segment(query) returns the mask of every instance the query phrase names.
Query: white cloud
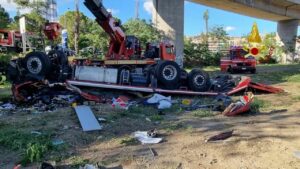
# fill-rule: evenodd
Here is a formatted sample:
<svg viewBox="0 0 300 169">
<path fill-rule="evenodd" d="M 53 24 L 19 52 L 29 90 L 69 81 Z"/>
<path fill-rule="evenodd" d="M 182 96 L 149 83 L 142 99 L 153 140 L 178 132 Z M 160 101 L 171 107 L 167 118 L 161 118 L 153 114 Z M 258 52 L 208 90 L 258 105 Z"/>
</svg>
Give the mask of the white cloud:
<svg viewBox="0 0 300 169">
<path fill-rule="evenodd" d="M 1 0 L 0 5 L 8 12 L 16 12 L 18 8 L 17 4 L 12 1 L 14 0 Z M 27 8 L 21 8 L 20 11 L 21 14 L 25 14 L 30 12 L 31 10 Z"/>
<path fill-rule="evenodd" d="M 17 5 L 12 1 L 14 0 L 1 0 L 0 5 L 8 12 L 13 12 L 17 10 Z"/>
<path fill-rule="evenodd" d="M 113 15 L 117 15 L 119 12 L 120 11 L 116 9 L 112 9 L 110 8 L 106 10 L 111 13 Z"/>
<path fill-rule="evenodd" d="M 225 29 L 225 31 L 229 32 L 230 31 L 236 30 L 236 28 L 232 26 L 226 26 Z"/>
<path fill-rule="evenodd" d="M 144 9 L 147 13 L 151 15 L 152 13 L 153 8 L 154 8 L 152 0 L 145 0 L 144 4 L 143 5 Z"/>
</svg>

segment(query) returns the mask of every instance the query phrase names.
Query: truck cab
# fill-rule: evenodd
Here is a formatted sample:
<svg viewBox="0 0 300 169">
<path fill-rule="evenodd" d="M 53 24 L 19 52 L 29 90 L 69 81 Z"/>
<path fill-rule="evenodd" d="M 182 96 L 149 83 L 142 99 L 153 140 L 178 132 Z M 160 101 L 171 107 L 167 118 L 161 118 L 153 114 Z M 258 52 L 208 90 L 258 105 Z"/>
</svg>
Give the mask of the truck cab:
<svg viewBox="0 0 300 169">
<path fill-rule="evenodd" d="M 221 62 L 220 67 L 222 72 L 228 72 L 232 73 L 241 72 L 245 72 L 256 73 L 256 59 L 252 55 L 246 56 L 250 53 L 244 49 L 240 46 L 235 46 L 237 47 L 231 47 L 227 56 L 223 58 L 221 58 Z"/>
</svg>

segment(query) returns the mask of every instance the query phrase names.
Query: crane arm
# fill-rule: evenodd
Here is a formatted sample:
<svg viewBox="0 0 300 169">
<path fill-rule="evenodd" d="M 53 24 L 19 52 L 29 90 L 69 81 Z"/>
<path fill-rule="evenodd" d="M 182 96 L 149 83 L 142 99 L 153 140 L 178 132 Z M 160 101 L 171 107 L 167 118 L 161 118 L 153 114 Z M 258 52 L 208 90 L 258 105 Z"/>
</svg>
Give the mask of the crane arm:
<svg viewBox="0 0 300 169">
<path fill-rule="evenodd" d="M 84 3 L 87 8 L 91 11 L 96 18 L 96 20 L 98 23 L 110 37 L 112 43 L 116 43 L 120 44 L 125 40 L 126 36 L 125 34 L 119 25 L 112 16 L 111 13 L 108 12 L 103 5 L 102 0 L 85 0 Z"/>
</svg>

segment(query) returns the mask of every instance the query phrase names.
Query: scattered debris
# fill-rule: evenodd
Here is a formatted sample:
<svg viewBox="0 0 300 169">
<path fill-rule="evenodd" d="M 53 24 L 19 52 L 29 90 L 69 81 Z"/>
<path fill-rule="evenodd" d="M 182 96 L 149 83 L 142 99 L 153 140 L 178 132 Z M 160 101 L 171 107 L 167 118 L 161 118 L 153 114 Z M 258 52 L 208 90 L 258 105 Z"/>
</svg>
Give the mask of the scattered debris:
<svg viewBox="0 0 300 169">
<path fill-rule="evenodd" d="M 114 97 L 112 100 L 112 107 L 115 108 L 128 110 L 129 106 L 128 102 L 129 100 L 129 99 L 123 96 L 122 98 L 121 96 L 116 99 Z"/>
<path fill-rule="evenodd" d="M 42 133 L 38 131 L 31 131 L 31 134 L 37 135 L 41 135 Z"/>
<path fill-rule="evenodd" d="M 133 133 L 134 137 L 134 138 L 138 139 L 142 144 L 156 144 L 161 142 L 162 140 L 162 138 L 154 138 L 150 136 L 149 136 L 147 131 L 137 131 Z"/>
<path fill-rule="evenodd" d="M 228 96 L 224 94 L 218 94 L 220 95 L 216 96 L 213 102 L 214 104 L 214 108 L 212 109 L 216 110 L 223 111 L 232 103 L 232 101 L 231 97 Z"/>
<path fill-rule="evenodd" d="M 0 107 L 0 110 L 14 110 L 16 107 L 16 105 L 9 103 L 4 103 L 6 104 L 2 104 Z"/>
<path fill-rule="evenodd" d="M 83 129 L 83 131 L 90 131 L 97 130 L 101 130 L 102 128 L 95 117 L 95 116 L 92 111 L 90 107 L 82 105 L 80 106 L 76 106 L 75 109 L 77 115 L 81 125 Z"/>
<path fill-rule="evenodd" d="M 205 141 L 207 142 L 211 142 L 220 140 L 224 140 L 231 137 L 232 136 L 234 131 L 232 129 L 231 131 L 223 132 L 219 134 L 215 135 L 211 137 L 207 140 Z"/>
<path fill-rule="evenodd" d="M 55 139 L 53 140 L 52 141 L 52 145 L 57 146 L 65 143 L 64 142 L 62 139 Z"/>
<path fill-rule="evenodd" d="M 189 106 L 192 104 L 192 100 L 190 99 L 183 99 L 181 103 L 182 105 Z"/>
<path fill-rule="evenodd" d="M 240 100 L 234 103 L 232 103 L 224 110 L 222 114 L 226 116 L 233 116 L 246 112 L 250 110 L 250 106 L 253 100 L 254 100 L 254 96 L 252 92 L 247 92 L 247 94 L 241 97 L 240 96 Z"/>
<path fill-rule="evenodd" d="M 83 167 L 79 167 L 79 169 L 97 169 L 99 168 L 91 164 L 87 164 Z"/>
<path fill-rule="evenodd" d="M 166 109 L 171 107 L 172 105 L 172 103 L 171 96 L 167 97 L 164 96 L 159 94 L 155 94 L 145 102 L 148 104 L 156 104 L 158 105 L 158 109 Z"/>
<path fill-rule="evenodd" d="M 99 117 L 98 120 L 99 122 L 103 122 L 104 123 L 108 121 L 104 118 Z"/>
</svg>

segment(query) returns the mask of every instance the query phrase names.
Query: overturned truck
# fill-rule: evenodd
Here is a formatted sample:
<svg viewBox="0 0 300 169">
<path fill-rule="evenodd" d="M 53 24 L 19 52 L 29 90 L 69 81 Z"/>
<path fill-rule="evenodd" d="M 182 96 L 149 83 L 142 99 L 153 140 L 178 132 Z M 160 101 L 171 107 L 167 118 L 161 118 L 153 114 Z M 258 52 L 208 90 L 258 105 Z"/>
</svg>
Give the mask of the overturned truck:
<svg viewBox="0 0 300 169">
<path fill-rule="evenodd" d="M 207 73 L 199 69 L 192 69 L 189 73 L 181 68 L 175 61 L 174 46 L 167 42 L 153 43 L 155 44 L 147 43 L 143 52 L 139 39 L 134 36 L 126 36 L 120 25 L 104 7 L 100 0 L 85 0 L 84 3 L 89 10 L 93 13 L 98 23 L 110 37 L 109 49 L 104 60 L 96 59 L 75 59 L 71 62 L 68 62 L 68 56 L 62 49 L 54 48 L 49 53 L 39 52 L 32 52 L 28 54 L 23 58 L 12 60 L 8 69 L 8 78 L 14 83 L 12 88 L 15 99 L 18 101 L 26 100 L 28 94 L 28 90 L 34 92 L 42 85 L 48 85 L 58 83 L 63 83 L 69 86 L 85 86 L 134 91 L 147 92 L 155 92 L 179 94 L 206 95 L 215 95 L 220 92 L 236 92 L 248 87 L 251 81 L 247 80 L 243 80 L 229 76 L 219 77 L 215 79 L 210 79 Z"/>
</svg>

